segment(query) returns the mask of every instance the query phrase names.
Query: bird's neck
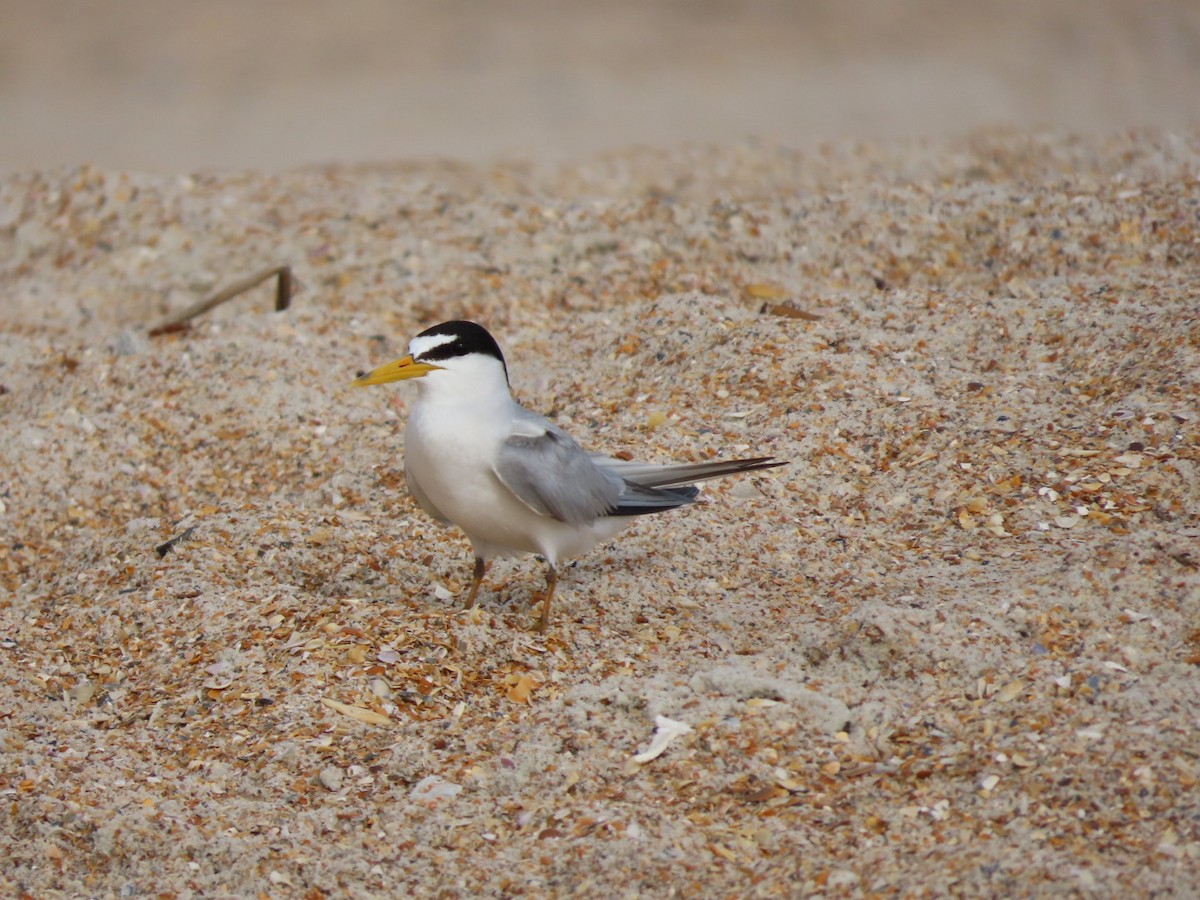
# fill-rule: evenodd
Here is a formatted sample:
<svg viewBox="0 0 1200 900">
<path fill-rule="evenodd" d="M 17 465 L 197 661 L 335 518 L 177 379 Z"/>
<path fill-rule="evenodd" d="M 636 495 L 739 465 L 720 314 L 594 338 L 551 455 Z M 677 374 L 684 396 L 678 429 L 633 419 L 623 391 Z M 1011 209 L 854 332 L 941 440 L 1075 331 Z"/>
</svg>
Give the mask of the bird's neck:
<svg viewBox="0 0 1200 900">
<path fill-rule="evenodd" d="M 460 378 L 448 374 L 442 378 L 427 377 L 419 381 L 416 386 L 418 390 L 414 412 L 419 409 L 425 412 L 441 415 L 471 416 L 475 421 L 488 418 L 492 415 L 508 415 L 513 402 L 507 383 L 502 380 L 492 379 L 483 380 Z"/>
</svg>

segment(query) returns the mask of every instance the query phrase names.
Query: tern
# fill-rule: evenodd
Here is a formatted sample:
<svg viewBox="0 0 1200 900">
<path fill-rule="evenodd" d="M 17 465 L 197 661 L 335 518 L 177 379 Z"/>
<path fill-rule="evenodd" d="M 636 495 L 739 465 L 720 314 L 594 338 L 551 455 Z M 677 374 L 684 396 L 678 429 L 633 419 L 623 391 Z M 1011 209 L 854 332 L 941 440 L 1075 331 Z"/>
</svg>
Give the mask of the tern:
<svg viewBox="0 0 1200 900">
<path fill-rule="evenodd" d="M 404 470 L 408 488 L 419 506 L 434 519 L 457 526 L 469 540 L 474 553 L 473 579 L 464 608 L 472 609 L 491 558 L 535 553 L 546 561 L 546 583 L 537 630 L 545 633 L 561 561 L 581 555 L 617 534 L 636 516 L 666 511 L 690 504 L 698 497 L 697 481 L 785 465 L 769 456 L 699 463 L 645 464 L 587 452 L 558 425 L 520 405 L 511 395 L 507 365 L 498 343 L 482 325 L 457 319 L 428 328 L 412 339 L 406 356 L 360 375 L 352 384 L 364 386 L 414 379 L 418 394 L 409 411 L 405 436 Z"/>
</svg>

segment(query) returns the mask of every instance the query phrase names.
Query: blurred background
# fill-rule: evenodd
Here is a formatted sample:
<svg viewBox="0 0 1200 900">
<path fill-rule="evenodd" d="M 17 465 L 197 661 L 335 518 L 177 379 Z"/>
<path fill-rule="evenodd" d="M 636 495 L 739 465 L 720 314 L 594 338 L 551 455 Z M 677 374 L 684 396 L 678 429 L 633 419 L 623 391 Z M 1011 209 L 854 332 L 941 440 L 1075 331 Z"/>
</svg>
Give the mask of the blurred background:
<svg viewBox="0 0 1200 900">
<path fill-rule="evenodd" d="M 446 157 L 475 161 L 517 157 L 550 163 L 632 144 L 661 146 L 762 137 L 801 147 L 836 138 L 939 137 L 992 125 L 1093 132 L 1148 125 L 1176 128 L 1200 121 L 1200 0 L 622 0 L 387 2 L 383 0 L 186 0 L 0 0 L 0 172 L 78 163 L 157 172 L 250 168 L 275 171 L 306 164 Z"/>
</svg>

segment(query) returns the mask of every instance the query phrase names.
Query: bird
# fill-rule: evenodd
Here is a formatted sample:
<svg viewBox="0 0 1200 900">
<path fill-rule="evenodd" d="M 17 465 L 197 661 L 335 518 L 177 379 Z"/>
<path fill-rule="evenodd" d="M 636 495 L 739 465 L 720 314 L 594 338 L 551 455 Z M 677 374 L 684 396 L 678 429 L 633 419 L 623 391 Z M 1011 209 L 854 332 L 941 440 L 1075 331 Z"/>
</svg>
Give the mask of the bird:
<svg viewBox="0 0 1200 900">
<path fill-rule="evenodd" d="M 787 464 L 766 456 L 699 463 L 640 463 L 587 452 L 556 423 L 522 406 L 512 395 L 507 364 L 497 340 L 481 325 L 464 319 L 433 325 L 410 339 L 407 355 L 361 374 L 352 383 L 361 387 L 413 379 L 417 390 L 405 426 L 404 469 L 408 489 L 419 506 L 434 519 L 456 526 L 467 536 L 474 554 L 474 571 L 464 610 L 473 608 L 491 559 L 533 553 L 546 561 L 546 580 L 537 632 L 546 633 L 561 562 L 582 555 L 617 534 L 635 517 L 679 508 L 695 501 L 699 492 L 695 482 Z"/>
</svg>

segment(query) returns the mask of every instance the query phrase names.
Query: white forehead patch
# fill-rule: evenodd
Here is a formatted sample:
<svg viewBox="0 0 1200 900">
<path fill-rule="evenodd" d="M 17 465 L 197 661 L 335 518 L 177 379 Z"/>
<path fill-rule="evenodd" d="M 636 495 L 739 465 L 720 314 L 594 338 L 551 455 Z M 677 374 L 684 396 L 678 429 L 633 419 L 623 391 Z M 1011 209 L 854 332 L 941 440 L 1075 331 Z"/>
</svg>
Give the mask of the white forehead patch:
<svg viewBox="0 0 1200 900">
<path fill-rule="evenodd" d="M 420 335 L 411 339 L 408 348 L 409 353 L 414 359 L 418 359 L 423 355 L 438 347 L 451 343 L 458 339 L 457 335 L 450 333 L 441 333 L 430 335 Z"/>
</svg>

